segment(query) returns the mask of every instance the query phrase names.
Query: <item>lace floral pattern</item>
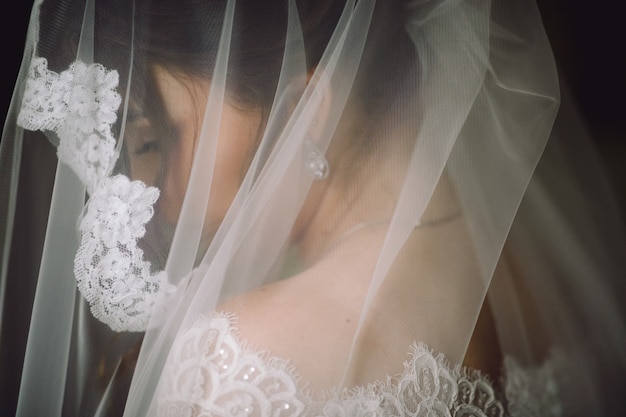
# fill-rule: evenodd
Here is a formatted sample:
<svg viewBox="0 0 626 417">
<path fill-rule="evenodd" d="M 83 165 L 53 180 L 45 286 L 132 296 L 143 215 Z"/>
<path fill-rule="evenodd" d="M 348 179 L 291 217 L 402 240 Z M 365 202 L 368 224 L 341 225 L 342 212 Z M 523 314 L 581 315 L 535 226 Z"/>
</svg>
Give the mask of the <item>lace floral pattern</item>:
<svg viewBox="0 0 626 417">
<path fill-rule="evenodd" d="M 115 139 L 110 127 L 116 122 L 121 99 L 117 91 L 119 79 L 117 71 L 108 70 L 99 64 L 87 64 L 77 61 L 60 73 L 49 70 L 47 59 L 37 56 L 32 60 L 17 124 L 28 130 L 43 130 L 55 132 L 59 139 L 57 154 L 59 159 L 69 165 L 85 184 L 91 196 L 80 224 L 81 240 L 74 262 L 74 271 L 79 289 L 90 305 L 93 316 L 117 331 L 144 331 L 157 305 L 168 297 L 176 289 L 168 281 L 165 272 L 153 272 L 136 242 L 145 235 L 145 225 L 153 215 L 153 206 L 159 195 L 159 190 L 121 175 L 108 177 L 118 157 Z"/>
<path fill-rule="evenodd" d="M 265 352 L 260 352 L 243 345 L 236 335 L 231 316 L 223 313 L 215 313 L 199 320 L 176 340 L 167 362 L 158 405 L 159 417 L 186 416 L 250 416 L 259 417 L 282 416 L 341 417 L 409 416 L 414 417 L 525 417 L 542 415 L 541 410 L 550 410 L 550 416 L 561 416 L 553 368 L 548 365 L 528 372 L 509 358 L 505 363 L 504 394 L 498 394 L 487 377 L 479 372 L 449 365 L 441 354 L 435 355 L 425 344 L 412 345 L 410 358 L 400 376 L 350 390 L 319 401 L 310 398 L 298 388 L 298 377 L 287 361 L 271 357 Z M 518 405 L 506 409 L 505 404 Z"/>
<path fill-rule="evenodd" d="M 137 246 L 137 242 L 145 233 L 145 225 L 153 215 L 153 206 L 159 195 L 158 189 L 146 186 L 138 181 L 131 181 L 122 174 L 104 179 L 91 197 L 87 207 L 87 211 L 80 224 L 81 240 L 74 264 L 74 270 L 79 289 L 91 306 L 92 314 L 116 331 L 136 331 L 145 330 L 152 311 L 161 298 L 173 293 L 174 287 L 168 282 L 164 272 L 153 274 L 150 270 L 150 264 L 144 260 L 142 249 Z"/>
<path fill-rule="evenodd" d="M 86 185 L 89 193 L 93 193 L 100 180 L 110 172 L 118 156 L 115 139 L 110 128 L 117 120 L 116 112 L 121 102 L 121 97 L 116 91 L 119 80 L 117 71 L 110 71 L 98 64 L 86 64 L 77 60 L 65 71 L 58 73 L 49 70 L 47 60 L 37 56 L 32 60 L 17 124 L 28 130 L 47 130 L 56 133 L 59 139 L 57 153 L 60 160 L 68 164 Z"/>
<path fill-rule="evenodd" d="M 243 348 L 234 333 L 229 318 L 223 315 L 216 316 L 211 320 L 198 320 L 173 347 L 166 378 L 162 379 L 165 384 L 159 408 L 159 416 L 165 417 L 182 416 L 274 416 L 278 417 L 299 416 L 305 411 L 305 400 L 298 392 L 295 374 L 286 361 L 268 358 L 252 350 Z"/>
<path fill-rule="evenodd" d="M 559 374 L 558 370 L 564 367 L 563 356 L 558 353 L 554 353 L 551 361 L 547 362 L 543 366 L 534 368 L 523 368 L 510 358 L 505 358 L 505 367 L 507 374 L 506 394 L 509 399 L 508 407 L 512 415 L 517 416 L 558 417 L 564 415 L 569 415 L 570 410 L 565 410 L 559 399 L 560 392 L 559 388 L 564 384 L 554 376 Z"/>
</svg>

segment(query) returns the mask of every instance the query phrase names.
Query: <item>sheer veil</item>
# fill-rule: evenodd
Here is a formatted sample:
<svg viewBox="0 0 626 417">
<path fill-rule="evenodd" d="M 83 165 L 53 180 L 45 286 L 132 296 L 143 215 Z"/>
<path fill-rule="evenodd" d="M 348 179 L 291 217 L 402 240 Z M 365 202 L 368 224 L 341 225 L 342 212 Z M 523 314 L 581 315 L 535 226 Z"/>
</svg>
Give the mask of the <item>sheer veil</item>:
<svg viewBox="0 0 626 417">
<path fill-rule="evenodd" d="M 553 55 L 533 0 L 276 1 L 41 0 L 33 6 L 24 56 L 0 145 L 0 219 L 3 391 L 8 393 L 5 407 L 20 416 L 153 415 L 212 415 L 206 403 L 257 415 L 398 415 L 388 410 L 403 405 L 414 415 L 446 415 L 438 404 L 464 402 L 462 385 L 444 400 L 440 371 L 435 396 L 426 401 L 427 385 L 406 385 L 407 375 L 435 372 L 423 352 L 472 381 L 472 406 L 485 412 L 455 415 L 487 415 L 492 400 L 480 404 L 478 372 L 499 387 L 507 415 L 616 415 L 626 380 L 624 227 L 593 150 L 565 91 L 561 95 Z M 276 367 L 298 382 L 293 387 L 276 371 L 250 388 L 241 388 L 251 375 L 233 370 L 232 391 L 245 391 L 252 408 L 212 396 L 218 381 L 203 367 L 223 334 L 227 322 L 242 345 L 224 354 L 263 351 L 253 369 Z M 358 398 L 367 398 L 370 409 L 349 407 Z"/>
</svg>

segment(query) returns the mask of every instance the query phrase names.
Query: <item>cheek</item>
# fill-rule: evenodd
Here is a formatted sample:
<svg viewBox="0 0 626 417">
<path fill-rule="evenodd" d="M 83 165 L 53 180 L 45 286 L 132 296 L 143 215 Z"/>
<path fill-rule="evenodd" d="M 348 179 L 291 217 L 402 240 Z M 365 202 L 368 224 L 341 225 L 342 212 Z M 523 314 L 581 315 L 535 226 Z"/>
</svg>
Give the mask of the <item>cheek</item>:
<svg viewBox="0 0 626 417">
<path fill-rule="evenodd" d="M 174 139 L 167 145 L 162 145 L 157 160 L 160 165 L 157 168 L 158 175 L 157 186 L 160 190 L 161 194 L 157 203 L 160 214 L 167 222 L 173 225 L 177 222 L 182 206 L 189 178 L 195 150 L 195 130 L 193 124 L 189 123 L 179 123 L 178 137 Z"/>
<path fill-rule="evenodd" d="M 252 157 L 256 148 L 260 125 L 260 115 L 255 112 L 244 112 L 226 105 L 224 110 L 216 156 L 210 199 L 207 214 L 207 220 L 211 229 L 223 219 L 237 193 L 249 166 Z"/>
</svg>

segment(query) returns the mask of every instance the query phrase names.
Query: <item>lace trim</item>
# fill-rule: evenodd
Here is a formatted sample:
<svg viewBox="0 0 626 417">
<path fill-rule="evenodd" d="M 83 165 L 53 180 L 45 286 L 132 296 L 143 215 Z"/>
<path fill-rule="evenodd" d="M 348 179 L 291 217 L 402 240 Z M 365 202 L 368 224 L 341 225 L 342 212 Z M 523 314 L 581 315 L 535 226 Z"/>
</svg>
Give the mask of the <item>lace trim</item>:
<svg viewBox="0 0 626 417">
<path fill-rule="evenodd" d="M 485 375 L 480 372 L 450 365 L 441 353 L 436 355 L 423 343 L 415 343 L 410 350 L 410 359 L 405 363 L 402 375 L 365 386 L 355 387 L 338 394 L 333 394 L 316 402 L 299 388 L 299 377 L 289 362 L 242 344 L 236 333 L 231 314 L 214 313 L 208 317 L 201 317 L 176 340 L 166 366 L 158 404 L 159 416 L 165 417 L 184 416 L 252 416 L 371 417 L 375 416 L 452 417 L 532 416 L 545 415 L 545 410 L 549 410 L 551 416 L 561 416 L 554 367 L 548 365 L 534 370 L 525 370 L 509 357 L 505 363 L 504 394 L 499 394 Z"/>
<path fill-rule="evenodd" d="M 200 317 L 174 344 L 167 363 L 159 397 L 158 416 L 178 416 L 300 416 L 306 410 L 307 398 L 298 391 L 296 373 L 287 361 L 269 356 L 266 352 L 260 352 L 243 346 L 237 336 L 231 323 L 232 316 L 224 314 L 217 314 L 209 318 Z"/>
<path fill-rule="evenodd" d="M 136 242 L 145 235 L 145 224 L 153 217 L 153 206 L 159 195 L 158 188 L 146 187 L 141 181 L 132 181 L 123 175 L 109 176 L 119 155 L 111 128 L 117 119 L 117 110 L 122 102 L 117 90 L 119 79 L 117 71 L 107 69 L 99 64 L 86 64 L 76 60 L 67 70 L 57 73 L 49 70 L 47 59 L 35 56 L 31 63 L 17 124 L 28 130 L 46 130 L 56 133 L 59 139 L 57 154 L 59 159 L 70 166 L 84 183 L 91 196 L 80 224 L 81 240 L 74 262 L 74 271 L 79 290 L 90 304 L 93 316 L 117 331 L 144 331 L 157 306 L 164 302 L 176 289 L 169 283 L 164 272 L 153 273 Z"/>
<path fill-rule="evenodd" d="M 164 271 L 153 275 L 150 270 L 150 264 L 144 260 L 142 250 L 137 246 L 137 242 L 145 233 L 145 225 L 153 215 L 153 206 L 159 195 L 158 189 L 146 186 L 138 181 L 131 181 L 122 174 L 103 179 L 88 203 L 86 212 L 80 224 L 81 240 L 74 264 L 74 270 L 79 289 L 91 306 L 92 315 L 117 331 L 134 331 L 145 330 L 154 307 L 162 296 L 173 293 L 175 287 L 168 283 Z"/>
<path fill-rule="evenodd" d="M 551 360 L 547 361 L 541 366 L 533 368 L 523 368 L 511 358 L 505 358 L 504 363 L 507 378 L 505 388 L 505 393 L 508 400 L 508 408 L 511 416 L 531 416 L 556 417 L 575 414 L 575 410 L 565 410 L 560 398 L 564 387 L 565 377 L 560 370 L 565 369 L 564 356 L 558 353 L 553 353 Z"/>
<path fill-rule="evenodd" d="M 116 70 L 109 71 L 99 64 L 86 64 L 77 60 L 65 71 L 58 73 L 49 70 L 47 60 L 41 57 L 35 57 L 32 61 L 25 87 L 23 99 L 17 123 L 24 128 L 30 130 L 47 130 L 56 133 L 59 138 L 57 153 L 59 159 L 68 164 L 86 185 L 89 193 L 93 193 L 99 182 L 103 178 L 111 171 L 118 157 L 115 139 L 110 128 L 117 120 L 116 112 L 121 103 L 121 97 L 116 90 L 120 79 Z"/>
</svg>

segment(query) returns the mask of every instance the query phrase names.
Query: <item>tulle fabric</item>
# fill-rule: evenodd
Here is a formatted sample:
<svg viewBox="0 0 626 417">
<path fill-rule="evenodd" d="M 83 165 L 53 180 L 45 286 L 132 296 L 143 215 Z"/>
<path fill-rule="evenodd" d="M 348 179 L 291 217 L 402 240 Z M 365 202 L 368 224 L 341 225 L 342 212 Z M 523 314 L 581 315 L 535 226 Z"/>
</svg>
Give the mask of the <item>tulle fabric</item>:
<svg viewBox="0 0 626 417">
<path fill-rule="evenodd" d="M 624 243 L 621 220 L 575 113 L 561 100 L 554 60 L 533 1 L 408 1 L 284 2 L 42 1 L 34 5 L 23 62 L 2 139 L 2 337 L 5 384 L 19 415 L 154 415 L 172 345 L 199 319 L 221 309 L 240 314 L 242 336 L 293 363 L 313 397 L 373 383 L 400 373 L 414 343 L 422 343 L 454 364 L 467 364 L 498 376 L 497 363 L 510 356 L 528 367 L 543 363 L 555 351 L 565 359 L 568 384 L 562 391 L 567 415 L 615 415 L 626 372 L 623 299 Z M 44 57 L 50 79 L 69 80 L 62 95 L 52 86 L 53 98 L 63 103 L 54 123 L 36 125 L 24 110 L 35 91 L 32 67 Z M 129 227 L 106 226 L 123 214 L 112 202 L 129 205 Z M 121 290 L 96 309 L 102 295 L 92 285 Z M 231 126 L 243 129 L 250 139 L 238 148 Z M 172 113 L 189 105 L 183 125 L 172 119 Z M 322 176 L 313 171 L 322 154 L 329 161 Z M 144 297 L 119 314 L 117 306 Z M 129 290 L 130 276 L 146 279 Z"/>
</svg>

